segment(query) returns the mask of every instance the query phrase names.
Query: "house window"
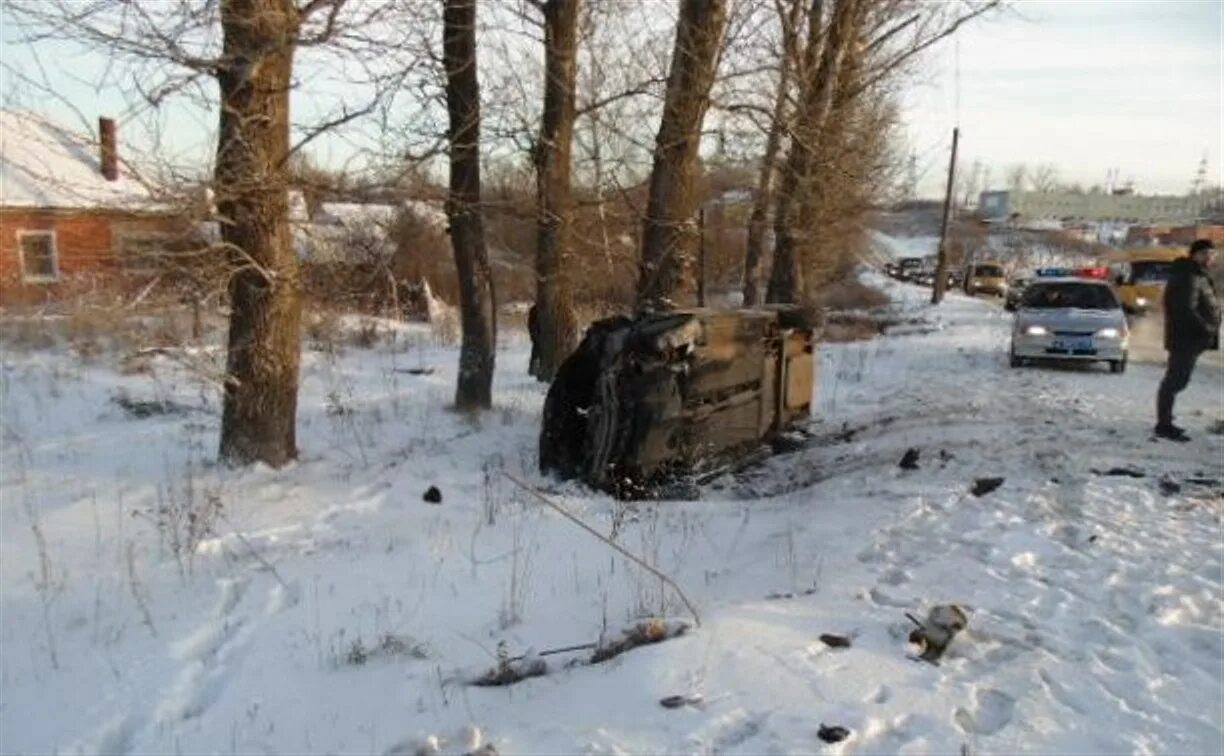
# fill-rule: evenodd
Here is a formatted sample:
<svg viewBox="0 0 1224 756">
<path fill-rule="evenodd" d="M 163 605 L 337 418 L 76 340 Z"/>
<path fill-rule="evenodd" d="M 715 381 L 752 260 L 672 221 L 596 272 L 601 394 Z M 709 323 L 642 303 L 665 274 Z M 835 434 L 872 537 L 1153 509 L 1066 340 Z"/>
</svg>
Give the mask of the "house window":
<svg viewBox="0 0 1224 756">
<path fill-rule="evenodd" d="M 40 282 L 55 281 L 58 277 L 58 267 L 55 231 L 20 231 L 18 237 L 23 279 L 28 282 Z"/>
<path fill-rule="evenodd" d="M 170 234 L 154 232 L 130 232 L 119 235 L 119 260 L 124 272 L 145 273 L 157 270 L 161 267 L 172 241 Z"/>
</svg>

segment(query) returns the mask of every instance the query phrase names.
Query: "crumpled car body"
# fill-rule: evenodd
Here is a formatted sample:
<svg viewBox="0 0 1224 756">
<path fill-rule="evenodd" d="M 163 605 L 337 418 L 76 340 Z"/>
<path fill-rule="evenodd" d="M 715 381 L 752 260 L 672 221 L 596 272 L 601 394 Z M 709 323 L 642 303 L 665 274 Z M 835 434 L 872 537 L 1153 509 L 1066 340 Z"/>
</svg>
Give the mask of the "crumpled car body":
<svg viewBox="0 0 1224 756">
<path fill-rule="evenodd" d="M 656 496 L 661 483 L 724 463 L 760 448 L 772 438 L 808 420 L 815 379 L 814 332 L 810 315 L 797 307 L 732 310 L 697 309 L 606 319 L 592 324 L 576 351 L 561 365 L 546 398 L 540 441 L 540 470 L 566 479 L 577 478 L 624 499 Z"/>
</svg>

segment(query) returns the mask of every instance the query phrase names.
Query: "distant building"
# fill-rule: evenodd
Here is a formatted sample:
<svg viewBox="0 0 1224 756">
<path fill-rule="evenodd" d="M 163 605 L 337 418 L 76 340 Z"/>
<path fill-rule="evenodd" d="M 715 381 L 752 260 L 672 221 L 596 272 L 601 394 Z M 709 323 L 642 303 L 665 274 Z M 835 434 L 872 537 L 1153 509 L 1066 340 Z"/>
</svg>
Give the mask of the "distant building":
<svg viewBox="0 0 1224 756">
<path fill-rule="evenodd" d="M 1004 190 L 982 192 L 978 210 L 982 217 L 992 220 L 1052 220 L 1066 222 L 1107 222 L 1137 224 L 1163 224 L 1178 225 L 1193 224 L 1205 216 L 1219 199 L 1207 195 L 1195 196 L 1148 196 L 1126 193 L 1033 192 Z"/>
<path fill-rule="evenodd" d="M 35 113 L 1 110 L 0 115 L 0 304 L 39 301 L 58 296 L 68 284 L 82 280 L 92 283 L 107 274 L 148 272 L 156 253 L 171 238 L 181 239 L 191 227 L 179 213 L 160 201 L 149 187 L 139 181 L 119 156 L 115 121 L 100 118 L 100 140 L 76 134 Z"/>
</svg>

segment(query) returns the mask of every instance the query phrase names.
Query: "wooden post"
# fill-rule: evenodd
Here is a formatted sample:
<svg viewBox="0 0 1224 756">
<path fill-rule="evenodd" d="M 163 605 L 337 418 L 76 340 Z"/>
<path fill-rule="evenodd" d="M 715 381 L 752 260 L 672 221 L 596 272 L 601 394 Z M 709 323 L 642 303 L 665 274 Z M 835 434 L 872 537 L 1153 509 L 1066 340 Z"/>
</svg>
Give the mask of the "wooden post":
<svg viewBox="0 0 1224 756">
<path fill-rule="evenodd" d="M 953 131 L 952 146 L 942 218 L 940 239 L 937 256 L 936 274 L 932 293 L 931 304 L 939 304 L 942 300 L 946 289 L 947 269 L 947 238 L 958 147 L 959 127 L 955 127 Z"/>
</svg>

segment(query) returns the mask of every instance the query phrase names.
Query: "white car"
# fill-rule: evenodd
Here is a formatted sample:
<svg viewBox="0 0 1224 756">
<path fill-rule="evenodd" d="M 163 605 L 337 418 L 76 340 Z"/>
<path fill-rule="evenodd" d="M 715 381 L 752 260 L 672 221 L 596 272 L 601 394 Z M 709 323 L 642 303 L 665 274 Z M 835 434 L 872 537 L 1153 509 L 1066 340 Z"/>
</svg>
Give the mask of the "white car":
<svg viewBox="0 0 1224 756">
<path fill-rule="evenodd" d="M 1033 360 L 1105 361 L 1113 373 L 1123 373 L 1126 367 L 1130 334 L 1122 304 L 1110 284 L 1100 279 L 1069 277 L 1044 278 L 1038 277 L 1028 284 L 1016 310 L 1012 335 L 1010 361 L 1012 367 L 1019 367 Z"/>
</svg>

